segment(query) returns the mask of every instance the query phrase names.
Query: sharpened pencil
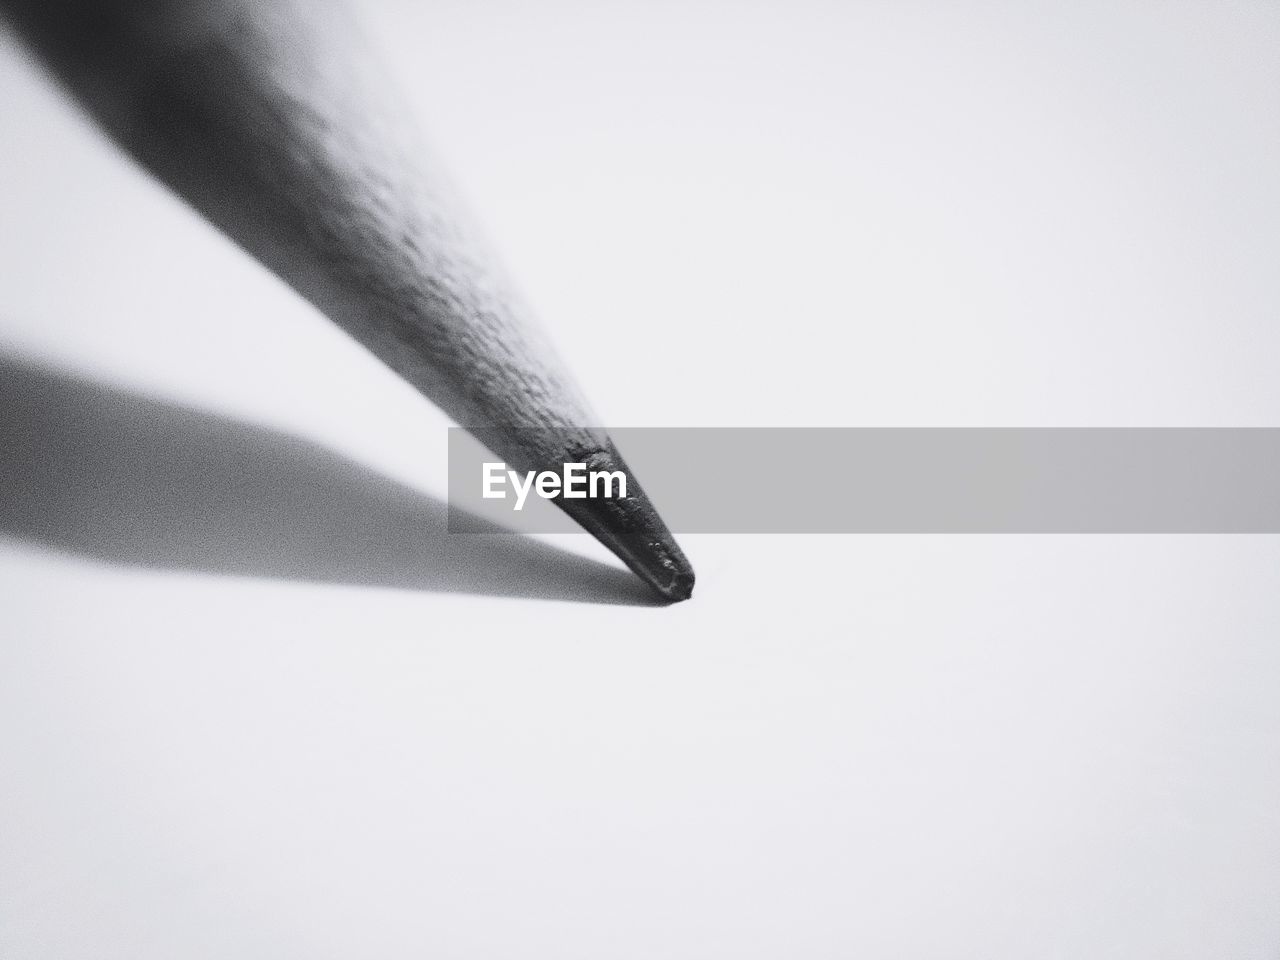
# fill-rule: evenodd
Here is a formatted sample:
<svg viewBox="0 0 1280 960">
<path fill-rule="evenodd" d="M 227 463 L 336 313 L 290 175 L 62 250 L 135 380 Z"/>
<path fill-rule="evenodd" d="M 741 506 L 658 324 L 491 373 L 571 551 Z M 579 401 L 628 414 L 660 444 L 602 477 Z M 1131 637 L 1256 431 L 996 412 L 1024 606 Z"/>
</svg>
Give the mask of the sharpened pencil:
<svg viewBox="0 0 1280 960">
<path fill-rule="evenodd" d="M 106 132 L 150 171 L 464 427 L 483 428 L 492 452 L 526 469 L 550 469 L 571 458 L 590 458 L 614 470 L 626 467 L 549 344 L 505 280 L 414 132 L 415 126 L 354 19 L 339 0 L 0 0 L 0 7 Z M 691 565 L 636 483 L 620 500 L 556 500 L 563 509 L 667 600 L 687 599 L 695 582 Z"/>
</svg>

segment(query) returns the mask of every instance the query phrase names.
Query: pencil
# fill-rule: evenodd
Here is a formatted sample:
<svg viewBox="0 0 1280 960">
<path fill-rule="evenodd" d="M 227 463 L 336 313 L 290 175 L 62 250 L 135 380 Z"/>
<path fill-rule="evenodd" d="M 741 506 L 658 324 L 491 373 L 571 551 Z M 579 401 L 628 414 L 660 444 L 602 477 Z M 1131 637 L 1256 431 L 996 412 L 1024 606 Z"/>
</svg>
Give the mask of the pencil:
<svg viewBox="0 0 1280 960">
<path fill-rule="evenodd" d="M 480 430 L 493 453 L 524 470 L 556 469 L 565 462 L 591 461 L 594 469 L 628 469 L 549 343 L 512 290 L 417 134 L 415 125 L 351 12 L 340 0 L 0 0 L 16 28 L 103 129 L 143 166 L 464 427 Z M 689 598 L 695 578 L 689 563 L 633 477 L 625 499 L 556 500 L 561 507 L 668 601 Z"/>
</svg>

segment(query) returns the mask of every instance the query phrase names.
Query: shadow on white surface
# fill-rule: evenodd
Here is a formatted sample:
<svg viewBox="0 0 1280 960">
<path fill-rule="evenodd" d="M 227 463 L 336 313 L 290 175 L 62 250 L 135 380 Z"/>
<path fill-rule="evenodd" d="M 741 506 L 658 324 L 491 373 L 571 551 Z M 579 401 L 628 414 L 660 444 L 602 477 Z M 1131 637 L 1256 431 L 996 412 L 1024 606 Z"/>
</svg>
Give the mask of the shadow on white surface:
<svg viewBox="0 0 1280 960">
<path fill-rule="evenodd" d="M 446 504 L 387 478 L 320 445 L 289 434 L 0 356 L 0 534 L 115 564 L 241 576 L 491 596 L 639 605 L 652 604 L 646 589 L 628 572 L 515 534 L 449 535 Z"/>
</svg>

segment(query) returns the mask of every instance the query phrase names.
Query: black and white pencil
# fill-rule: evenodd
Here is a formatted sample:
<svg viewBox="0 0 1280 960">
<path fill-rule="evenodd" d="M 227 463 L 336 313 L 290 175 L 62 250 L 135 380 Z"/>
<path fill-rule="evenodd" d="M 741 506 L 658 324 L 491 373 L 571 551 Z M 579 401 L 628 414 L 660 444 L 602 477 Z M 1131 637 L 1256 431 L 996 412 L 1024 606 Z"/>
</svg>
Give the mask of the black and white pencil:
<svg viewBox="0 0 1280 960">
<path fill-rule="evenodd" d="M 101 126 L 139 162 L 464 427 L 480 429 L 490 450 L 521 470 L 556 469 L 565 462 L 589 462 L 592 469 L 627 469 L 547 341 L 505 281 L 417 138 L 410 117 L 342 0 L 0 0 L 0 8 Z M 695 574 L 633 476 L 624 500 L 557 500 L 558 504 L 666 599 L 690 597 Z"/>
</svg>

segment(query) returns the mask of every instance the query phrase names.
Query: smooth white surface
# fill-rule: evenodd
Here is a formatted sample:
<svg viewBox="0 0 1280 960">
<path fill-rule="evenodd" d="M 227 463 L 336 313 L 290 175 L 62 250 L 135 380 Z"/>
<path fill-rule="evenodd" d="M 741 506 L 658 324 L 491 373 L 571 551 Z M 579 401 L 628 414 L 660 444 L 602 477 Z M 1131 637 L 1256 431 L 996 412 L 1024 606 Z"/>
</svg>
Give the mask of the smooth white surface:
<svg viewBox="0 0 1280 960">
<path fill-rule="evenodd" d="M 7 958 L 398 957 L 484 958 L 1273 957 L 1280 948 L 1280 544 L 1275 537 L 685 537 L 700 578 L 695 600 L 671 609 L 495 596 L 501 589 L 391 589 L 296 576 L 225 575 L 109 563 L 0 538 L 0 955 Z M 644 425 L 1276 425 L 1280 230 L 1280 13 L 1272 4 L 426 4 L 368 3 L 370 24 L 516 275 L 608 423 Z M 9 43 L 0 52 L 0 347 L 15 355 L 302 438 L 428 495 L 444 495 L 444 418 L 99 140 Z M 654 339 L 616 357 L 616 329 L 642 322 Z M 582 537 L 564 547 L 602 558 Z"/>
</svg>

